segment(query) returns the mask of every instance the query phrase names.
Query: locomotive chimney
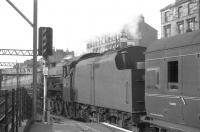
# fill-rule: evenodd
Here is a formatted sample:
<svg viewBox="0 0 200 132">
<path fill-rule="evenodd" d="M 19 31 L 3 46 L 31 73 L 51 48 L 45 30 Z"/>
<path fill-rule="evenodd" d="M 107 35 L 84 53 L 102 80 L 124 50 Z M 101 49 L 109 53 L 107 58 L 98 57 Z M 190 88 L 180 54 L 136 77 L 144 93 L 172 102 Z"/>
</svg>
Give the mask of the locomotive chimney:
<svg viewBox="0 0 200 132">
<path fill-rule="evenodd" d="M 143 22 L 144 24 L 145 20 L 145 19 L 143 15 L 140 15 L 140 22 Z"/>
</svg>

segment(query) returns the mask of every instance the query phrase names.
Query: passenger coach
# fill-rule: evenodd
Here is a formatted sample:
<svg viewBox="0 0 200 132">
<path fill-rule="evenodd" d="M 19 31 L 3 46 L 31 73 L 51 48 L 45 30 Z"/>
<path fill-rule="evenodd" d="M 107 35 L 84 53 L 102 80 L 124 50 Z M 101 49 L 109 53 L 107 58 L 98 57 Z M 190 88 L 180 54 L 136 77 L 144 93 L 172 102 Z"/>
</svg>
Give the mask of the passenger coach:
<svg viewBox="0 0 200 132">
<path fill-rule="evenodd" d="M 157 128 L 164 128 L 164 130 L 174 129 L 175 130 L 200 132 L 200 31 L 195 31 L 193 32 L 179 35 L 165 39 L 158 40 L 149 47 L 146 52 L 146 65 L 145 63 L 146 73 L 145 100 L 147 115 L 148 118 L 143 118 L 144 121 L 159 127 Z"/>
</svg>

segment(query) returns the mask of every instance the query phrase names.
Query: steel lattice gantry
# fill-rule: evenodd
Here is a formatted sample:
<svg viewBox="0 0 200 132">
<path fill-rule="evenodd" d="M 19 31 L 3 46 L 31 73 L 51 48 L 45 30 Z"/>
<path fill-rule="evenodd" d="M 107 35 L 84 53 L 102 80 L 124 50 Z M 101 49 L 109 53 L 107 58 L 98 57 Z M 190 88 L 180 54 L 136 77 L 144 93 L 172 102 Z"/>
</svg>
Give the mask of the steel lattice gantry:
<svg viewBox="0 0 200 132">
<path fill-rule="evenodd" d="M 10 55 L 23 56 L 33 56 L 33 50 L 27 50 L 13 49 L 0 49 L 0 55 Z"/>
<path fill-rule="evenodd" d="M 17 64 L 14 62 L 0 62 L 0 66 L 2 66 L 5 67 L 3 66 L 8 67 L 13 67 Z"/>
</svg>

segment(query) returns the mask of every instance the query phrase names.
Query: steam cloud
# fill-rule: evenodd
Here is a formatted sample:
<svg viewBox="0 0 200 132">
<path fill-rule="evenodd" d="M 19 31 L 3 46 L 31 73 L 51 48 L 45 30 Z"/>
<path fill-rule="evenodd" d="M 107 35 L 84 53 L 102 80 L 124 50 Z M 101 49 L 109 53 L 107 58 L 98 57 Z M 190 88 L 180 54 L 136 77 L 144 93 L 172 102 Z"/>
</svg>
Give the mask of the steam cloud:
<svg viewBox="0 0 200 132">
<path fill-rule="evenodd" d="M 144 22 L 144 18 L 143 15 L 139 15 L 139 16 L 134 17 L 132 21 L 124 25 L 121 32 L 125 32 L 127 35 L 128 39 L 133 39 L 131 40 L 135 39 L 139 39 L 141 36 L 140 37 L 139 27 L 139 23 Z"/>
</svg>

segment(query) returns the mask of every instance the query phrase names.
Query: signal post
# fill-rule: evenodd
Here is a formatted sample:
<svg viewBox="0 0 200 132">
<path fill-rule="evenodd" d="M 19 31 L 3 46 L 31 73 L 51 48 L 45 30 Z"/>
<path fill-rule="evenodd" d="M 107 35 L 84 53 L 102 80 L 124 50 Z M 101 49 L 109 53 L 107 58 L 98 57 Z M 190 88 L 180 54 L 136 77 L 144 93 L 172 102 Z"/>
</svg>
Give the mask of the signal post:
<svg viewBox="0 0 200 132">
<path fill-rule="evenodd" d="M 43 68 L 43 74 L 44 78 L 43 83 L 44 83 L 43 87 L 44 85 L 43 92 L 44 90 L 43 95 L 43 122 L 47 122 L 47 119 L 46 121 L 47 118 L 46 119 L 47 116 L 47 108 L 48 110 L 46 103 L 47 105 L 47 82 L 48 68 L 46 65 L 46 61 L 44 61 Z"/>
<path fill-rule="evenodd" d="M 44 78 L 43 83 L 44 83 L 43 87 L 44 85 L 43 92 L 43 122 L 48 122 L 47 119 L 48 119 L 47 110 L 48 109 L 50 108 L 47 108 L 47 80 L 48 72 L 48 68 L 47 64 L 48 56 L 52 55 L 52 44 L 53 36 L 53 32 L 52 28 L 48 27 L 40 27 L 39 30 L 39 45 L 38 54 L 43 56 L 44 63 L 43 64 L 43 72 Z"/>
</svg>

